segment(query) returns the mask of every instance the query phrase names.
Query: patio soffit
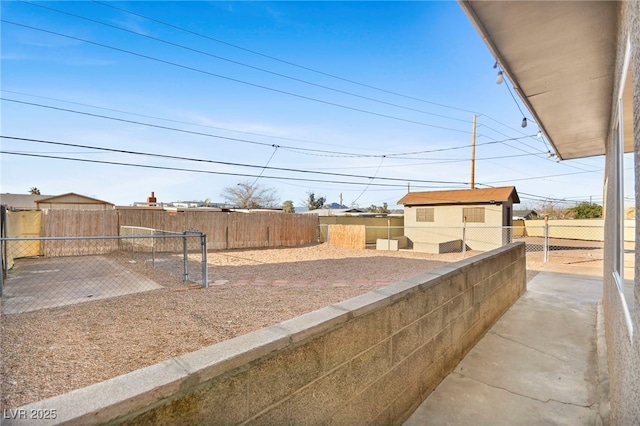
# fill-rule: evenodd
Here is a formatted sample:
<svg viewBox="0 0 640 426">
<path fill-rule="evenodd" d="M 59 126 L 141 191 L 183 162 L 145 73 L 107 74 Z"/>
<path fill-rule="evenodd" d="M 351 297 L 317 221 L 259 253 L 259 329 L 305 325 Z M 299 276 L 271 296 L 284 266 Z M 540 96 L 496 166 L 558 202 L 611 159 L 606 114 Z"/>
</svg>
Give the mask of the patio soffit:
<svg viewBox="0 0 640 426">
<path fill-rule="evenodd" d="M 609 134 L 615 74 L 615 63 L 617 48 L 617 32 L 618 2 L 612 1 L 483 1 L 458 0 L 461 6 L 482 37 L 502 69 L 560 157 L 564 160 L 605 154 L 605 142 Z"/>
</svg>

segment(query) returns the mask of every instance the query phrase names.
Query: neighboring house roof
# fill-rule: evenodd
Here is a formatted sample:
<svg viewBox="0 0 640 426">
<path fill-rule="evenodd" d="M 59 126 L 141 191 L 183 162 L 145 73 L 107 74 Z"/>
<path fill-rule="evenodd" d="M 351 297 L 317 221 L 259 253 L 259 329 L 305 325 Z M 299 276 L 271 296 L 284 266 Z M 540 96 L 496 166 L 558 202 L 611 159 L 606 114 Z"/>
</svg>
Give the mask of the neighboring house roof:
<svg viewBox="0 0 640 426">
<path fill-rule="evenodd" d="M 54 196 L 50 195 L 44 195 L 22 194 L 18 194 L 2 193 L 0 196 L 0 204 L 6 205 L 10 208 L 19 209 L 33 209 L 37 208 L 37 202 Z"/>
<path fill-rule="evenodd" d="M 106 201 L 105 201 L 73 193 L 69 193 L 58 195 L 43 195 L 21 194 L 14 194 L 4 193 L 0 195 L 0 203 L 14 209 L 34 209 L 38 208 L 38 205 L 43 203 L 52 204 L 60 203 L 79 204 L 101 204 L 114 205 Z"/>
<path fill-rule="evenodd" d="M 527 219 L 532 219 L 538 217 L 538 213 L 534 210 L 514 210 L 513 213 L 513 217 L 514 219 L 518 218 Z"/>
<path fill-rule="evenodd" d="M 321 209 L 310 210 L 303 212 L 299 212 L 302 214 L 315 214 L 321 216 L 341 216 L 349 214 L 355 214 L 366 213 L 366 210 L 354 208 L 342 209 L 330 209 L 325 208 Z"/>
<path fill-rule="evenodd" d="M 441 191 L 409 192 L 403 198 L 398 201 L 398 204 L 409 205 L 442 205 L 465 204 L 487 204 L 512 201 L 514 203 L 520 203 L 518 195 L 514 186 L 503 187 L 480 189 L 455 190 Z"/>
<path fill-rule="evenodd" d="M 37 204 L 45 203 L 50 204 L 54 204 L 58 203 L 63 204 L 65 203 L 70 204 L 102 204 L 115 205 L 109 202 L 86 196 L 71 192 L 63 194 L 54 196 L 48 196 L 44 198 L 37 200 Z"/>
</svg>

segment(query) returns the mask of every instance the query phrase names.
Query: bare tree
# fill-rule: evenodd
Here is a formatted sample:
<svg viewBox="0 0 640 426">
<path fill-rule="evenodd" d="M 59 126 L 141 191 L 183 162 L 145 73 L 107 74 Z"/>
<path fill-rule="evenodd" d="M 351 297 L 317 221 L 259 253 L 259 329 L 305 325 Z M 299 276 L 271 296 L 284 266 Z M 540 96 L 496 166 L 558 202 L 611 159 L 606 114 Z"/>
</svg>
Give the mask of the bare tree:
<svg viewBox="0 0 640 426">
<path fill-rule="evenodd" d="M 223 189 L 222 196 L 228 203 L 241 208 L 251 209 L 260 208 L 272 208 L 280 205 L 275 189 L 264 187 L 260 185 L 252 185 L 250 181 L 239 182 L 236 186 L 227 187 Z"/>
</svg>

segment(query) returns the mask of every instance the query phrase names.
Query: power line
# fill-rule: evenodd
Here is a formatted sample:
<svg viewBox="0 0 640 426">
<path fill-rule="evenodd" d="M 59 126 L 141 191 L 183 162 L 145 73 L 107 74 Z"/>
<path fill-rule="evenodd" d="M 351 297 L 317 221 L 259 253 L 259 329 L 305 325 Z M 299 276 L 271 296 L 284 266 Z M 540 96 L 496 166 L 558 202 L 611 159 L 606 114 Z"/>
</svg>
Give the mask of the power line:
<svg viewBox="0 0 640 426">
<path fill-rule="evenodd" d="M 365 187 L 360 194 L 353 202 L 355 204 L 368 189 L 373 181 L 376 177 L 381 167 L 385 157 L 381 157 L 380 162 L 374 174 L 369 183 Z"/>
<path fill-rule="evenodd" d="M 0 154 L 83 162 L 88 163 L 125 166 L 142 168 L 211 174 L 222 175 L 271 179 L 289 181 L 315 182 L 329 184 L 366 185 L 365 190 L 372 186 L 394 188 L 404 188 L 407 182 L 440 184 L 441 185 L 453 185 L 468 186 L 467 182 L 436 181 L 379 177 L 372 177 L 343 174 L 337 174 L 269 167 L 263 167 L 271 170 L 303 172 L 343 177 L 352 177 L 370 180 L 366 183 L 362 182 L 341 181 L 279 176 L 265 176 L 261 173 L 257 175 L 242 173 L 222 172 L 163 166 L 157 166 L 131 163 L 96 160 L 47 155 L 9 151 L 0 151 Z M 184 157 L 178 157 L 159 154 L 145 153 L 107 148 L 40 140 L 5 136 L 0 136 L 1 138 L 43 143 L 57 145 L 85 148 L 129 154 L 133 154 L 164 158 L 186 160 L 207 163 L 219 163 L 227 165 L 236 165 L 246 167 L 261 168 L 261 166 L 233 163 L 228 163 Z M 545 196 L 519 192 L 519 194 L 546 200 L 566 201 L 564 199 L 554 198 Z M 402 181 L 402 184 L 396 184 L 374 183 L 372 179 L 398 181 Z M 481 186 L 494 187 L 489 183 L 477 183 Z M 543 178 L 538 176 L 527 180 Z M 520 179 L 513 179 L 509 182 L 517 181 Z M 424 187 L 422 184 L 417 187 Z"/>
<path fill-rule="evenodd" d="M 182 129 L 166 126 L 121 118 L 53 106 L 1 97 L 0 100 L 64 112 L 82 115 L 132 124 L 146 126 L 159 129 L 226 140 L 263 146 L 271 147 L 274 145 L 268 143 L 213 134 Z M 430 153 L 447 151 L 467 148 L 472 145 L 467 145 L 411 152 L 409 153 L 363 154 L 335 151 L 304 148 L 282 145 L 278 145 L 280 149 L 311 155 L 360 158 L 380 158 L 381 156 L 392 157 L 398 159 L 403 159 L 416 160 L 421 158 L 411 157 L 402 158 L 403 155 L 411 155 L 419 153 Z M 498 140 L 477 144 L 477 146 L 500 143 L 504 143 L 515 139 L 510 137 L 510 139 Z M 521 149 L 519 151 L 527 152 Z M 511 147 L 515 149 L 519 148 Z"/>
<path fill-rule="evenodd" d="M 430 112 L 397 104 L 342 90 L 290 76 L 234 60 L 217 55 L 163 39 L 100 21 L 72 13 L 30 2 L 19 0 L 23 3 L 88 21 L 149 39 L 200 54 L 255 70 L 309 85 L 331 91 L 382 104 L 415 112 L 466 123 L 468 120 Z"/>
<path fill-rule="evenodd" d="M 285 137 L 245 131 L 221 127 L 207 125 L 183 121 L 160 117 L 111 108 L 84 103 L 71 101 L 57 98 L 42 96 L 21 92 L 4 89 L 0 89 L 1 92 L 9 93 L 43 99 L 75 105 L 114 112 L 168 122 L 193 126 L 227 131 L 282 140 L 329 146 L 337 146 L 344 147 L 344 143 L 340 145 L 323 142 L 312 141 Z"/>
<path fill-rule="evenodd" d="M 0 135 L 0 138 L 52 145 L 73 147 L 76 148 L 91 149 L 122 154 L 137 155 L 174 160 L 189 161 L 222 165 L 265 169 L 290 172 L 354 178 L 361 179 L 373 179 L 376 177 L 340 173 L 319 172 L 319 171 L 274 167 L 268 165 L 263 166 L 240 163 L 227 162 L 197 158 L 161 154 L 119 149 L 68 143 L 10 136 Z M 409 179 L 413 182 L 426 183 L 457 184 L 460 182 L 440 181 Z M 379 180 L 407 182 L 407 179 L 386 177 L 377 177 Z"/>
<path fill-rule="evenodd" d="M 212 171 L 164 166 L 159 166 L 120 162 L 76 158 L 34 154 L 28 154 L 12 151 L 8 151 L 0 150 L 0 154 L 21 156 L 83 162 L 87 163 L 126 166 L 150 169 L 166 170 L 188 172 L 209 174 L 235 176 L 254 178 L 260 175 L 254 175 L 239 173 Z M 305 178 L 299 178 L 280 176 L 262 176 L 262 178 L 270 179 L 300 181 L 328 183 L 352 185 L 367 185 L 367 183 L 359 182 L 325 180 Z M 368 183 L 370 186 L 396 187 L 405 187 L 406 183 L 400 184 Z M 464 184 L 461 181 L 453 184 Z"/>
<path fill-rule="evenodd" d="M 92 0 L 93 2 L 136 16 L 152 21 L 189 34 L 204 38 L 209 40 L 272 60 L 291 66 L 309 71 L 363 87 L 405 98 L 453 110 L 474 114 L 477 112 L 440 103 L 434 102 L 388 90 L 349 79 L 298 64 L 256 51 L 246 48 L 190 30 L 150 17 L 115 6 L 111 3 L 107 3 L 96 0 Z"/>
<path fill-rule="evenodd" d="M 0 89 L 1 92 L 16 94 L 31 97 L 76 105 L 97 109 L 157 120 L 174 123 L 239 133 L 271 138 L 275 139 L 329 146 L 345 146 L 344 144 L 336 145 L 325 142 L 312 141 L 244 131 L 177 120 L 127 111 L 90 104 L 43 96 L 27 93 L 4 89 Z M 342 151 L 318 151 L 327 153 L 327 156 L 339 156 L 352 157 L 356 156 L 369 157 L 379 157 L 382 155 L 398 158 L 402 156 L 470 148 L 471 144 L 459 146 L 402 153 L 369 154 L 346 153 Z M 533 138 L 533 135 L 527 135 L 520 132 L 523 136 L 519 137 L 497 140 L 481 143 L 477 143 L 476 146 L 480 146 L 519 140 L 526 138 Z M 308 149 L 295 147 L 280 146 L 280 148 L 294 152 L 310 155 L 316 154 L 307 154 Z M 16 102 L 24 102 L 22 101 L 5 98 L 0 98 L 0 100 L 6 100 Z M 68 112 L 83 113 L 82 111 L 70 110 L 63 110 Z M 28 104 L 43 107 L 48 107 L 47 105 L 39 104 Z M 406 158 L 409 159 L 420 159 L 418 158 Z M 144 125 L 144 123 L 135 123 L 140 124 Z"/>
<path fill-rule="evenodd" d="M 250 186 L 253 187 L 257 182 L 267 168 L 274 156 L 277 151 L 278 147 L 278 145 L 273 145 L 274 149 L 273 153 L 272 153 L 264 167 L 262 169 L 259 175 L 258 176 Z"/>
<path fill-rule="evenodd" d="M 185 65 L 120 48 L 53 31 L 43 29 L 2 19 L 1 18 L 0 22 L 13 25 L 62 37 L 83 42 L 97 46 L 146 59 L 168 65 L 230 81 L 294 97 L 348 110 L 394 120 L 439 129 L 468 134 L 471 132 L 462 130 L 403 118 L 340 104 L 290 92 L 222 75 Z"/>
</svg>

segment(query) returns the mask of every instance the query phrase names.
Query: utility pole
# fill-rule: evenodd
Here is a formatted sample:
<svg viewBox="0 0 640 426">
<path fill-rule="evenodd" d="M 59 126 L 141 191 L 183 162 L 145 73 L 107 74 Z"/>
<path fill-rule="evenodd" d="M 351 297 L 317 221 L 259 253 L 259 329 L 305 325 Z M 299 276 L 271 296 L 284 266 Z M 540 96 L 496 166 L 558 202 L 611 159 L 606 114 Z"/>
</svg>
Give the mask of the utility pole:
<svg viewBox="0 0 640 426">
<path fill-rule="evenodd" d="M 343 207 L 343 197 L 341 192 L 339 197 L 340 203 L 340 207 L 338 208 L 342 209 Z"/>
<path fill-rule="evenodd" d="M 475 156 L 476 134 L 476 116 L 474 113 L 472 120 L 472 141 L 471 164 L 471 190 L 475 189 Z"/>
</svg>

